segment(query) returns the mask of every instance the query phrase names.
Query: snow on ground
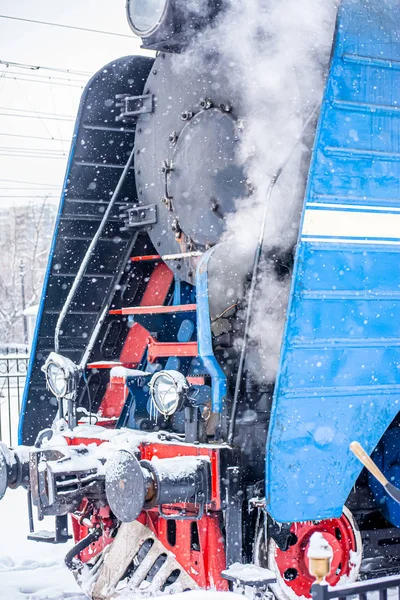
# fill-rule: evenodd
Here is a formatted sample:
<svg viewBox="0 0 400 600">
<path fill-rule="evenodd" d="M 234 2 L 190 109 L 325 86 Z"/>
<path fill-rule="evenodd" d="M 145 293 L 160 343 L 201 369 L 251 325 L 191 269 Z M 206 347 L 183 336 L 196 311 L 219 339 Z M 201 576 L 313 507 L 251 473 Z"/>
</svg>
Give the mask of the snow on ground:
<svg viewBox="0 0 400 600">
<path fill-rule="evenodd" d="M 86 599 L 75 582 L 73 577 L 64 564 L 64 557 L 71 544 L 54 545 L 29 541 L 26 538 L 28 531 L 28 518 L 26 504 L 26 492 L 22 488 L 15 491 L 9 489 L 0 504 L 0 600 L 82 600 Z M 205 600 L 205 593 L 208 600 L 238 600 L 238 595 L 230 593 L 207 592 L 200 590 L 173 596 L 173 600 Z M 52 529 L 53 519 L 48 519 L 36 526 L 37 530 Z"/>
<path fill-rule="evenodd" d="M 67 544 L 54 545 L 30 541 L 26 539 L 28 532 L 28 519 L 26 503 L 26 492 L 22 488 L 15 491 L 9 489 L 0 504 L 0 600 L 84 600 L 84 596 L 75 582 L 73 577 L 62 562 L 67 551 Z M 53 519 L 48 519 L 39 524 L 38 529 L 53 529 Z"/>
</svg>

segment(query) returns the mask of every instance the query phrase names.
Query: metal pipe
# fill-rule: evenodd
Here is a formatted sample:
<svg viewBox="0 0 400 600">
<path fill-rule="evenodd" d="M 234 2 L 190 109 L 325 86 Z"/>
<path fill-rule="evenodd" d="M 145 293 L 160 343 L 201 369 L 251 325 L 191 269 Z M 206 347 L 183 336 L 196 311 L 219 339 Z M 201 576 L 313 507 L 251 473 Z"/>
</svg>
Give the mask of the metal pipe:
<svg viewBox="0 0 400 600">
<path fill-rule="evenodd" d="M 245 325 L 239 363 L 232 405 L 231 417 L 228 432 L 228 443 L 232 445 L 235 433 L 235 424 L 238 407 L 238 401 L 242 380 L 248 344 L 248 336 L 251 320 L 253 304 L 258 280 L 258 275 L 262 254 L 270 201 L 274 187 L 282 174 L 294 152 L 302 138 L 305 131 L 313 117 L 319 105 L 316 105 L 307 119 L 298 138 L 287 157 L 271 180 L 267 193 L 267 197 L 265 203 L 258 242 L 254 258 L 253 267 L 246 314 Z"/>
<path fill-rule="evenodd" d="M 66 555 L 64 560 L 66 565 L 69 570 L 73 571 L 77 569 L 76 559 L 77 555 L 90 546 L 94 542 L 95 542 L 101 537 L 102 533 L 101 529 L 97 529 L 90 533 L 77 543 Z"/>
<path fill-rule="evenodd" d="M 203 255 L 203 253 L 199 251 L 193 251 L 191 252 L 180 253 L 178 254 L 164 255 L 161 257 L 163 261 L 175 261 L 187 258 L 192 258 L 199 257 Z"/>
</svg>

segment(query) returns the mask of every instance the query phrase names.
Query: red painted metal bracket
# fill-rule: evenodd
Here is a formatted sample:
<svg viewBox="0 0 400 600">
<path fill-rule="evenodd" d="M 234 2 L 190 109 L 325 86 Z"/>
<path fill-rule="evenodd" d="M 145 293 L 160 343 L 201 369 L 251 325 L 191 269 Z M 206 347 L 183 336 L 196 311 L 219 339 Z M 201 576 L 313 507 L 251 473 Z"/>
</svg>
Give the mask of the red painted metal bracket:
<svg viewBox="0 0 400 600">
<path fill-rule="evenodd" d="M 134 256 L 130 258 L 131 262 L 147 262 L 161 260 L 161 256 L 159 255 L 146 255 L 142 256 Z"/>
<path fill-rule="evenodd" d="M 198 346 L 197 342 L 187 342 L 183 343 L 175 342 L 158 342 L 151 336 L 147 337 L 148 353 L 148 361 L 153 364 L 158 358 L 177 357 L 194 357 L 198 356 Z"/>
<path fill-rule="evenodd" d="M 132 315 L 155 314 L 171 314 L 183 312 L 196 312 L 197 306 L 196 304 L 188 304 L 186 305 L 158 306 L 141 306 L 110 310 L 108 314 L 115 315 Z"/>
<path fill-rule="evenodd" d="M 134 364 L 135 363 L 126 363 L 111 361 L 97 361 L 99 362 L 95 362 L 87 364 L 87 368 L 96 370 L 111 369 L 115 367 L 119 367 L 132 368 Z"/>
</svg>

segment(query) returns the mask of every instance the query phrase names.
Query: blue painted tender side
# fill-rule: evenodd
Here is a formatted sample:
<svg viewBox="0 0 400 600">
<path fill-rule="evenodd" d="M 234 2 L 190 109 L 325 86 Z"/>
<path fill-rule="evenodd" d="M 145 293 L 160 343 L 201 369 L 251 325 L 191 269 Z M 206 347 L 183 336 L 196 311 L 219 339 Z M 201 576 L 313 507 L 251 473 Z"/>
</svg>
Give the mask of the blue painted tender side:
<svg viewBox="0 0 400 600">
<path fill-rule="evenodd" d="M 277 521 L 286 522 L 338 517 L 361 469 L 359 464 L 349 451 L 349 442 L 357 439 L 371 453 L 398 412 L 400 402 L 400 6 L 392 0 L 344 0 L 341 5 L 332 61 L 314 146 L 298 247 L 287 322 L 274 398 L 266 458 L 266 491 L 268 510 Z"/>
</svg>

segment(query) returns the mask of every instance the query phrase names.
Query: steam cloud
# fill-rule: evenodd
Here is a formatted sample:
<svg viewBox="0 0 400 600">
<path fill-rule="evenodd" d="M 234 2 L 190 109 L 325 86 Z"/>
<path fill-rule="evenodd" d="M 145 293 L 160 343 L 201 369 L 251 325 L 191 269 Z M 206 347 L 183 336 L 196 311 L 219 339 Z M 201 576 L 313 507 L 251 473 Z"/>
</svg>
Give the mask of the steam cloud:
<svg viewBox="0 0 400 600">
<path fill-rule="evenodd" d="M 204 48 L 214 47 L 222 58 L 228 78 L 233 81 L 245 110 L 239 157 L 254 191 L 250 197 L 238 199 L 237 212 L 227 217 L 225 240 L 229 247 L 229 263 L 236 266 L 236 279 L 241 277 L 240 269 L 250 270 L 268 190 L 271 180 L 290 155 L 290 159 L 272 193 L 264 242 L 264 255 L 250 331 L 251 363 L 259 381 L 271 382 L 275 380 L 286 313 L 290 283 L 290 271 L 283 257 L 293 250 L 297 238 L 317 111 L 312 126 L 304 131 L 304 125 L 321 102 L 331 49 L 337 10 L 337 0 L 229 0 L 227 10 L 222 13 L 216 25 L 203 34 Z M 199 61 L 199 39 L 193 52 Z"/>
</svg>

